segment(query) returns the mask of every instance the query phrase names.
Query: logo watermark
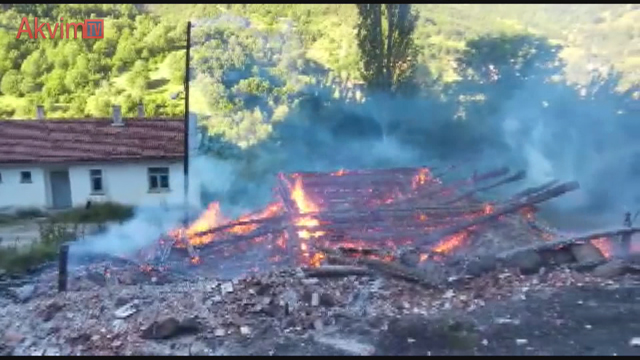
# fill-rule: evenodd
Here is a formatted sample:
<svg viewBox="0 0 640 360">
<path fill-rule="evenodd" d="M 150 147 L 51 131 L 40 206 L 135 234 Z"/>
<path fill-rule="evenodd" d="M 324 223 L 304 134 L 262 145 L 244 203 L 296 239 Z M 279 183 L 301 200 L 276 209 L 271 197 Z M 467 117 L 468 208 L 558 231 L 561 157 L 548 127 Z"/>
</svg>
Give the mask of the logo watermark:
<svg viewBox="0 0 640 360">
<path fill-rule="evenodd" d="M 50 23 L 46 22 L 39 23 L 37 17 L 34 18 L 33 25 L 33 31 L 30 25 L 27 17 L 23 17 L 15 39 L 20 39 L 22 34 L 28 35 L 29 39 L 53 39 L 57 37 L 61 39 L 69 39 L 71 31 L 73 31 L 73 39 L 77 39 L 79 26 L 82 39 L 104 39 L 104 19 L 85 19 L 83 23 L 63 23 L 63 18 L 60 18 L 61 23 L 54 23 L 53 29 Z M 45 33 L 45 29 L 49 36 L 48 38 Z"/>
</svg>

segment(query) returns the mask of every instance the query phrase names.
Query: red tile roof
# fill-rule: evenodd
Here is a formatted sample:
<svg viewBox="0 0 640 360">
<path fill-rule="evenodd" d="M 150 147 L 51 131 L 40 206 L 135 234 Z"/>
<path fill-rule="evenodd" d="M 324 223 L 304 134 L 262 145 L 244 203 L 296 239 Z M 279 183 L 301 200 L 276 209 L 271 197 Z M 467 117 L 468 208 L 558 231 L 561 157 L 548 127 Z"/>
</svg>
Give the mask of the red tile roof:
<svg viewBox="0 0 640 360">
<path fill-rule="evenodd" d="M 123 118 L 124 126 L 113 126 L 111 119 L 56 119 L 34 120 L 0 120 L 0 163 L 46 163 L 125 160 L 160 159 L 181 158 L 184 154 L 184 120 L 155 118 L 135 119 Z"/>
</svg>

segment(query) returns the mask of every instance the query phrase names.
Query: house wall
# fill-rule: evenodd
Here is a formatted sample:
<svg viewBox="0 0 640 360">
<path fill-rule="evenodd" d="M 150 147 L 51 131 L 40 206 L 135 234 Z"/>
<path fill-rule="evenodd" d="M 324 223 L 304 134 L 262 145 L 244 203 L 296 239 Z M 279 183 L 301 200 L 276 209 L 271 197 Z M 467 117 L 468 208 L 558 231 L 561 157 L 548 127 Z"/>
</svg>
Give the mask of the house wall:
<svg viewBox="0 0 640 360">
<path fill-rule="evenodd" d="M 182 162 L 169 162 L 156 161 L 152 162 L 126 163 L 103 163 L 76 165 L 69 168 L 70 181 L 72 190 L 72 201 L 74 206 L 84 206 L 88 200 L 97 201 L 109 201 L 138 206 L 182 205 L 184 201 L 183 191 L 184 178 Z M 169 191 L 155 192 L 149 192 L 148 167 L 169 167 Z M 91 193 L 90 169 L 102 169 L 104 195 L 96 195 Z"/>
<path fill-rule="evenodd" d="M 148 162 L 73 164 L 45 165 L 41 167 L 27 166 L 0 167 L 0 172 L 2 179 L 0 186 L 0 210 L 5 207 L 18 208 L 28 207 L 51 208 L 53 204 L 49 175 L 50 171 L 68 170 L 71 190 L 71 198 L 73 206 L 84 206 L 89 199 L 95 202 L 109 201 L 137 206 L 152 206 L 173 205 L 182 206 L 184 202 L 184 173 L 182 161 L 146 161 Z M 169 191 L 149 192 L 148 167 L 169 167 Z M 102 169 L 104 194 L 100 195 L 91 193 L 91 182 L 90 173 L 92 169 Z M 197 179 L 191 179 L 190 204 L 196 204 L 200 201 L 197 185 Z M 20 183 L 20 171 L 32 171 L 32 183 L 28 184 Z"/>
<path fill-rule="evenodd" d="M 34 167 L 32 165 L 21 167 L 0 167 L 0 176 L 2 177 L 0 185 L 0 209 L 6 207 L 36 207 L 41 208 L 47 206 L 46 175 L 42 168 Z M 20 183 L 20 173 L 23 171 L 31 171 L 32 183 Z"/>
</svg>

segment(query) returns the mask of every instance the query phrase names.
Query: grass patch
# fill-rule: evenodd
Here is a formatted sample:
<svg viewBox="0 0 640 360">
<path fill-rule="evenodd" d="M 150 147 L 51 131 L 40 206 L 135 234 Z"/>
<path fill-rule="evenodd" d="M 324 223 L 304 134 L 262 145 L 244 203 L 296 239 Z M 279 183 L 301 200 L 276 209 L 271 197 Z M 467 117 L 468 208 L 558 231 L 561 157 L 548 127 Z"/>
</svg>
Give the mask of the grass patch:
<svg viewBox="0 0 640 360">
<path fill-rule="evenodd" d="M 47 262 L 55 260 L 57 256 L 59 246 L 64 243 L 75 240 L 77 235 L 77 226 L 70 227 L 65 224 L 56 223 L 55 221 L 49 221 L 40 225 L 40 241 L 32 243 L 30 246 L 26 247 L 13 246 L 0 249 L 0 268 L 11 274 L 23 274 L 28 272 L 38 266 Z"/>
<path fill-rule="evenodd" d="M 0 225 L 9 225 L 18 222 L 22 220 L 30 220 L 38 218 L 46 217 L 46 213 L 38 208 L 21 208 L 23 209 L 18 209 L 15 213 L 11 214 L 0 214 Z"/>
<path fill-rule="evenodd" d="M 103 223 L 111 221 L 117 221 L 121 222 L 130 219 L 134 214 L 133 207 L 109 202 L 94 204 L 88 209 L 84 208 L 76 208 L 56 214 L 51 217 L 51 220 L 56 222 L 76 224 L 93 223 Z"/>
<path fill-rule="evenodd" d="M 39 241 L 33 243 L 29 246 L 15 246 L 0 248 L 0 268 L 11 274 L 22 274 L 27 273 L 34 268 L 47 262 L 54 261 L 57 257 L 60 245 L 77 239 L 79 235 L 79 225 L 90 223 L 103 224 L 110 221 L 124 221 L 131 218 L 134 214 L 133 207 L 114 203 L 101 203 L 92 205 L 89 209 L 81 208 L 76 208 L 50 216 L 47 220 L 39 224 Z M 19 211 L 14 215 L 6 215 L 0 216 L 0 223 L 40 217 L 46 215 L 39 209 L 24 209 Z"/>
</svg>

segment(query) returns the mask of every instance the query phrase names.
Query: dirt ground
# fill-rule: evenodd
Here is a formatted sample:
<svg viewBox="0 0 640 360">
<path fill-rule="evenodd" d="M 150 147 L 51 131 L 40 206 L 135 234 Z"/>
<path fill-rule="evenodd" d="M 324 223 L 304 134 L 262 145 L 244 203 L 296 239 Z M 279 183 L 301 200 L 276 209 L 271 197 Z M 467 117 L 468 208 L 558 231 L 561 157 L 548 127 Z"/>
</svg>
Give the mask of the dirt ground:
<svg viewBox="0 0 640 360">
<path fill-rule="evenodd" d="M 55 292 L 55 271 L 42 273 L 37 283 L 7 292 L 7 297 L 0 297 L 0 328 L 5 329 L 0 337 L 0 349 L 6 354 L 146 355 L 490 355 L 640 355 L 640 278 L 629 275 L 607 279 L 565 270 L 553 271 L 524 276 L 513 272 L 500 271 L 472 280 L 463 286 L 439 289 L 425 288 L 401 280 L 361 277 L 330 279 L 312 279 L 296 275 L 297 271 L 283 271 L 232 282 L 205 280 L 192 283 L 168 283 L 112 284 L 93 272 L 73 279 L 74 290 L 64 293 Z M 124 274 L 140 274 L 139 270 L 124 270 Z"/>
<path fill-rule="evenodd" d="M 640 335 L 640 284 L 627 286 L 613 286 L 609 288 L 591 287 L 571 287 L 552 293 L 543 293 L 532 294 L 525 299 L 514 299 L 502 302 L 489 303 L 483 308 L 467 314 L 443 314 L 453 325 L 443 325 L 441 321 L 428 320 L 418 315 L 410 315 L 390 320 L 386 329 L 378 332 L 371 329 L 371 324 L 350 321 L 350 325 L 335 332 L 330 339 L 343 339 L 345 350 L 340 350 L 333 346 L 326 346 L 311 339 L 297 338 L 283 339 L 270 346 L 247 342 L 242 349 L 238 348 L 236 354 L 308 355 L 352 355 L 360 349 L 364 352 L 369 346 L 374 355 L 605 355 L 640 355 L 640 348 L 630 345 L 631 339 Z"/>
</svg>

